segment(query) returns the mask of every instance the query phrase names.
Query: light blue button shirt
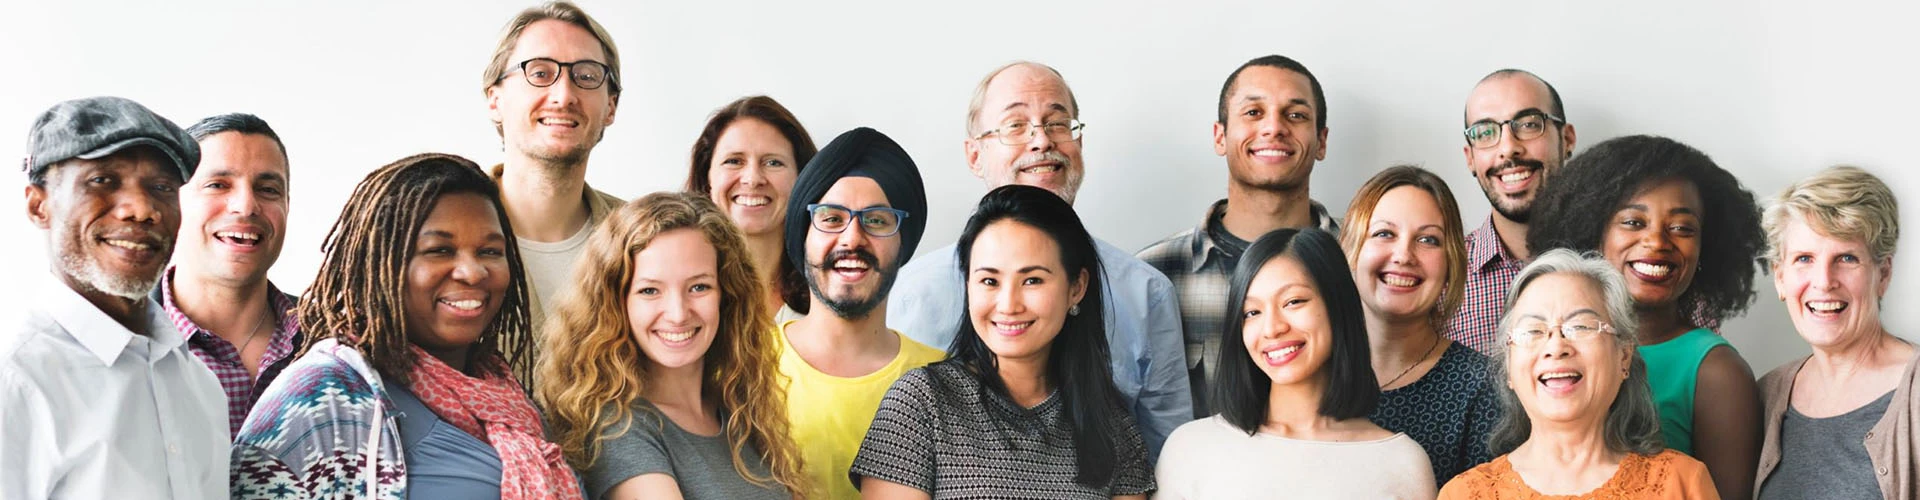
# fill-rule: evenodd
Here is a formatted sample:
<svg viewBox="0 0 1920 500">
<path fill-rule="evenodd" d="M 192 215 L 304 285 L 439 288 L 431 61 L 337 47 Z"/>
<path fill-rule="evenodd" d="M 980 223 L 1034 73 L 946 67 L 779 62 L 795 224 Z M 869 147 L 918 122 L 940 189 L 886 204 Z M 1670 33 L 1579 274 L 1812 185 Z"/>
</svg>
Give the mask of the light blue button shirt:
<svg viewBox="0 0 1920 500">
<path fill-rule="evenodd" d="M 1192 419 L 1193 411 L 1185 357 L 1180 311 L 1172 284 L 1168 278 L 1127 251 L 1096 239 L 1095 243 L 1105 272 L 1106 327 L 1114 382 L 1132 410 L 1153 457 L 1157 457 L 1162 444 L 1175 428 Z M 941 349 L 948 348 L 966 313 L 964 276 L 958 268 L 956 249 L 951 245 L 915 256 L 901 271 L 887 302 L 887 325 L 917 341 Z"/>
</svg>

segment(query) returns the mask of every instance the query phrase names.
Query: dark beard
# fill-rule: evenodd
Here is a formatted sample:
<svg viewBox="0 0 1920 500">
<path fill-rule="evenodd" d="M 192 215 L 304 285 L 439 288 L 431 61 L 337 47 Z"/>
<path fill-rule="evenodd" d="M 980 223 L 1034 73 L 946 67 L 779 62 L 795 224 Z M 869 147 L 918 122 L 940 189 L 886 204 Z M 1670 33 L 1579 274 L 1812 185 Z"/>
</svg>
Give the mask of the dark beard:
<svg viewBox="0 0 1920 500">
<path fill-rule="evenodd" d="M 864 319 L 885 300 L 897 277 L 897 269 L 880 266 L 876 257 L 864 249 L 834 251 L 829 254 L 822 264 L 809 264 L 807 284 L 813 296 L 817 298 L 839 318 L 851 320 Z M 868 297 L 849 300 L 840 300 L 830 297 L 821 287 L 821 283 L 827 280 L 826 274 L 831 272 L 831 263 L 846 257 L 851 257 L 862 261 L 874 272 L 879 273 L 882 280 L 879 287 Z"/>
<path fill-rule="evenodd" d="M 1529 167 L 1538 178 L 1531 195 L 1535 198 L 1516 208 L 1510 208 L 1502 204 L 1503 198 L 1489 189 L 1483 189 L 1483 193 L 1486 197 L 1491 207 L 1504 218 L 1513 222 L 1521 224 L 1529 224 L 1533 205 L 1540 201 L 1540 196 L 1544 193 L 1546 180 L 1544 163 L 1539 161 L 1522 159 L 1513 161 L 1489 170 L 1483 176 L 1491 177 L 1493 173 L 1515 165 Z M 1498 183 L 1498 179 L 1488 178 L 1489 183 Z"/>
<path fill-rule="evenodd" d="M 1495 194 L 1487 193 L 1489 203 L 1496 212 L 1506 219 L 1519 224 L 1529 224 L 1532 209 L 1532 203 L 1530 202 L 1525 206 L 1512 209 L 1502 205 Z M 1536 192 L 1536 202 L 1538 195 Z"/>
</svg>

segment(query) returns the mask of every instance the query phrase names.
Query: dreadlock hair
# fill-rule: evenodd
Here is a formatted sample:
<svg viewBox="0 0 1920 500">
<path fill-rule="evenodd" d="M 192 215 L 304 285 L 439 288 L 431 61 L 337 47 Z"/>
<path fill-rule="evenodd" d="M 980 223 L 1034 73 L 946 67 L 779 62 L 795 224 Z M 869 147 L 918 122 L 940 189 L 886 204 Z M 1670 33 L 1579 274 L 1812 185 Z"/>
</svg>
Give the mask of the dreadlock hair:
<svg viewBox="0 0 1920 500">
<path fill-rule="evenodd" d="M 511 278 L 500 310 L 469 353 L 468 368 L 476 375 L 507 375 L 505 366 L 527 355 L 524 347 L 501 353 L 500 346 L 526 346 L 531 335 L 526 282 L 516 240 L 495 184 L 475 163 L 455 155 L 428 153 L 404 158 L 373 171 L 358 184 L 321 246 L 324 256 L 316 276 L 296 311 L 298 323 L 309 333 L 306 348 L 327 337 L 357 349 L 382 376 L 406 384 L 417 360 L 411 349 L 405 317 L 406 271 L 419 234 L 439 199 L 448 194 L 478 194 L 491 202 L 501 226 Z"/>
<path fill-rule="evenodd" d="M 564 300 L 546 321 L 536 397 L 546 411 L 547 429 L 573 466 L 585 470 L 597 460 L 601 443 L 631 431 L 632 413 L 654 375 L 650 362 L 636 340 L 627 307 L 637 255 L 663 233 L 686 228 L 700 232 L 715 251 L 720 305 L 713 341 L 702 359 L 702 396 L 718 401 L 735 471 L 750 482 L 763 486 L 780 485 L 796 496 L 807 491 L 798 448 L 789 435 L 784 379 L 778 372 L 777 332 L 764 299 L 766 293 L 741 233 L 711 200 L 699 194 L 660 192 L 632 201 L 614 210 L 594 229 L 577 264 Z M 747 468 L 749 449 L 758 451 L 768 464 L 771 477 L 760 477 Z M 666 417 L 655 413 L 656 423 Z"/>
</svg>

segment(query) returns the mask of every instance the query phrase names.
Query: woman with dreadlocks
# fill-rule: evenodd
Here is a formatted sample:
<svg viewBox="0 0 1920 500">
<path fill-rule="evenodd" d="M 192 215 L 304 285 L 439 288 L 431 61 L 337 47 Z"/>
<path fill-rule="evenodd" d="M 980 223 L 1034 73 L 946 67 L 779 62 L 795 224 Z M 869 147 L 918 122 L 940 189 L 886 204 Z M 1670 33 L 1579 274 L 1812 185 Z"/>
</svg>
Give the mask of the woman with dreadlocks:
<svg viewBox="0 0 1920 500">
<path fill-rule="evenodd" d="M 305 353 L 265 390 L 231 449 L 233 498 L 429 498 L 580 499 L 577 481 L 557 446 L 545 440 L 538 414 L 506 367 L 527 352 L 499 352 L 500 346 L 527 346 L 530 333 L 526 282 L 514 237 L 494 184 L 473 162 L 451 155 L 422 153 L 377 169 L 359 184 L 327 236 L 321 268 L 296 313 L 310 337 Z"/>
</svg>

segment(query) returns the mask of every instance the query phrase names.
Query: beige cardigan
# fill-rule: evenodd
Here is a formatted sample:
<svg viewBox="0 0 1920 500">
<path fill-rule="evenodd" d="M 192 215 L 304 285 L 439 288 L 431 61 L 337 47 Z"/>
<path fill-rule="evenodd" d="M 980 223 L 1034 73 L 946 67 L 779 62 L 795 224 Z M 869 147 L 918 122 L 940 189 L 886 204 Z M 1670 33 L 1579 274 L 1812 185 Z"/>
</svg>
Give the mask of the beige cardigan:
<svg viewBox="0 0 1920 500">
<path fill-rule="evenodd" d="M 1920 353 L 1909 361 L 1894 392 L 1886 413 L 1869 431 L 1864 442 L 1885 500 L 1912 500 L 1920 497 L 1920 491 L 1916 491 L 1916 479 L 1920 477 L 1920 462 L 1915 462 L 1920 451 L 1920 398 L 1914 394 L 1915 385 L 1920 382 Z M 1765 433 L 1754 490 L 1756 498 L 1769 475 L 1781 460 L 1780 429 L 1789 401 L 1795 376 L 1810 357 L 1782 365 L 1760 379 L 1765 408 Z"/>
</svg>

